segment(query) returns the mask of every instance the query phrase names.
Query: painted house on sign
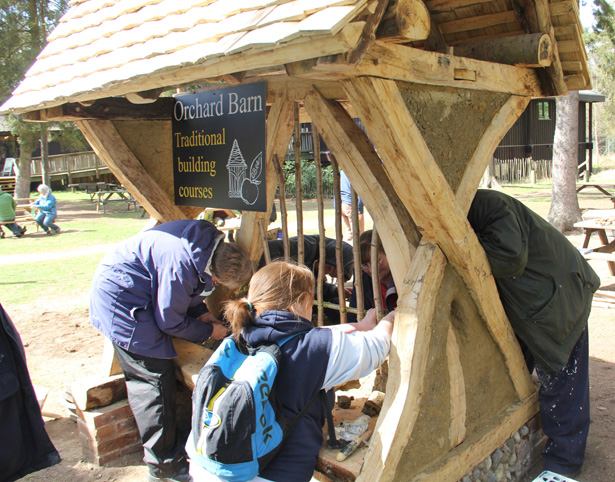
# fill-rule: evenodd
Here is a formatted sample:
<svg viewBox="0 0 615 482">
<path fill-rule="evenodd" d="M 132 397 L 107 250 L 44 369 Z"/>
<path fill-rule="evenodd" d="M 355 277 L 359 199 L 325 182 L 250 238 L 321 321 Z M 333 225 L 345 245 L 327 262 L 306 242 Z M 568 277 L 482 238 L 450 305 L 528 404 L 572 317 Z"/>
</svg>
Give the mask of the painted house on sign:
<svg viewBox="0 0 615 482">
<path fill-rule="evenodd" d="M 246 177 L 247 165 L 244 159 L 238 144 L 237 139 L 235 139 L 233 143 L 231 152 L 226 166 L 229 174 L 229 198 L 241 198 L 242 185 Z"/>
</svg>

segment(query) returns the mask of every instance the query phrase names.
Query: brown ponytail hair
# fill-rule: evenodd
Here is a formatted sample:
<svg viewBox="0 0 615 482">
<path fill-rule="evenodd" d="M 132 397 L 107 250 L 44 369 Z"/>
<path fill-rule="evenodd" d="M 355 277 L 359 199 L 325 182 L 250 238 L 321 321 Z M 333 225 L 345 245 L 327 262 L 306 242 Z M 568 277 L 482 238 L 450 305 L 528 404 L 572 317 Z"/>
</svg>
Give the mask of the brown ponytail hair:
<svg viewBox="0 0 615 482">
<path fill-rule="evenodd" d="M 275 261 L 257 271 L 251 279 L 247 296 L 238 300 L 231 300 L 225 304 L 225 315 L 231 326 L 233 334 L 237 337 L 245 327 L 249 326 L 256 314 L 271 310 L 287 311 L 298 315 L 298 309 L 304 305 L 313 302 L 315 281 L 312 271 L 306 267 L 282 261 Z"/>
</svg>

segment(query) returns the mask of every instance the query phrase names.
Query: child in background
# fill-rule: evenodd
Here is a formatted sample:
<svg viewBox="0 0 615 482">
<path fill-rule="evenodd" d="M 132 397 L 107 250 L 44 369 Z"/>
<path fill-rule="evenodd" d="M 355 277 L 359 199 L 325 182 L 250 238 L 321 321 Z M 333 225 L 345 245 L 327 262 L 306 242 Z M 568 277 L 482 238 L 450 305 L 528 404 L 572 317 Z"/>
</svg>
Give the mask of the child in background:
<svg viewBox="0 0 615 482">
<path fill-rule="evenodd" d="M 377 324 L 373 310 L 359 323 L 315 328 L 311 321 L 315 279 L 311 270 L 304 266 L 278 261 L 261 268 L 253 277 L 246 298 L 227 302 L 226 315 L 235 337 L 241 336 L 252 346 L 276 341 L 297 334 L 281 346 L 282 358 L 276 380 L 277 391 L 285 416 L 292 420 L 321 389 L 331 389 L 345 382 L 363 377 L 380 366 L 389 353 L 394 314 L 390 313 Z M 307 482 L 312 478 L 323 439 L 324 414 L 321 405 L 317 403 L 310 408 L 284 442 L 280 450 L 254 481 L 295 482 Z M 221 480 L 191 461 L 190 473 L 196 482 Z M 195 453 L 194 438 L 191 433 L 186 448 L 189 457 Z"/>
</svg>

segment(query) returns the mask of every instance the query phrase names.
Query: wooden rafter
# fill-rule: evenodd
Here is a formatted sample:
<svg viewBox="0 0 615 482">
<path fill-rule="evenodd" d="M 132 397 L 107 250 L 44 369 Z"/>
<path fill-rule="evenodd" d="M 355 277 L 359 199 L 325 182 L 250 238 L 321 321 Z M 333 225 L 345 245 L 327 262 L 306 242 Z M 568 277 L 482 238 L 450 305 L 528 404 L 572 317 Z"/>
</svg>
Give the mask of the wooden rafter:
<svg viewBox="0 0 615 482">
<path fill-rule="evenodd" d="M 431 85 L 494 92 L 500 92 L 528 96 L 541 97 L 543 93 L 536 71 L 532 69 L 499 64 L 434 52 L 425 51 L 404 46 L 375 41 L 361 64 L 355 70 L 332 70 L 330 65 L 326 70 L 319 70 L 313 61 L 297 62 L 287 65 L 287 70 L 290 76 L 309 78 L 315 80 L 341 80 L 355 77 L 370 76 L 392 79 L 424 85 Z M 455 74 L 459 70 L 475 72 L 474 81 L 458 80 Z"/>
</svg>

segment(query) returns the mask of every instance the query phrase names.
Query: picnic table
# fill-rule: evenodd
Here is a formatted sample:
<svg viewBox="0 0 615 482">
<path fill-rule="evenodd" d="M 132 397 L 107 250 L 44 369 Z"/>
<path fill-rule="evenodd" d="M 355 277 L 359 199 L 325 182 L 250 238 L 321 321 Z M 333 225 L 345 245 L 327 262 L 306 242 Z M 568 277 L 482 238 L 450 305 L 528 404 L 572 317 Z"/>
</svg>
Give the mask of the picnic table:
<svg viewBox="0 0 615 482">
<path fill-rule="evenodd" d="M 583 249 L 582 253 L 586 259 L 603 260 L 608 263 L 609 270 L 611 275 L 615 275 L 615 240 L 609 242 L 606 229 L 615 230 L 615 216 L 612 217 L 607 217 L 588 219 L 575 223 L 573 227 L 581 228 L 584 230 L 585 236 L 582 247 Z M 601 245 L 590 250 L 588 249 L 591 236 L 595 232 L 597 233 L 601 243 Z"/>
<path fill-rule="evenodd" d="M 602 194 L 607 197 L 612 201 L 615 207 L 615 183 L 605 183 L 587 182 L 582 183 L 578 183 L 576 191 L 578 193 L 587 188 L 592 188 L 598 190 Z"/>
<path fill-rule="evenodd" d="M 90 195 L 90 200 L 93 202 L 97 192 L 102 191 L 106 191 L 115 189 L 119 186 L 115 183 L 101 182 L 85 182 L 81 183 L 77 183 L 67 184 L 73 193 L 76 189 L 78 190 L 82 190 Z"/>
<path fill-rule="evenodd" d="M 138 202 L 126 189 L 112 189 L 114 190 L 99 191 L 95 192 L 93 196 L 97 197 L 97 212 L 99 212 L 102 206 L 103 214 L 106 214 L 106 206 L 110 203 L 126 203 L 126 211 L 130 210 L 130 206 L 133 205 L 136 212 Z"/>
</svg>

